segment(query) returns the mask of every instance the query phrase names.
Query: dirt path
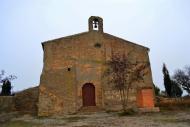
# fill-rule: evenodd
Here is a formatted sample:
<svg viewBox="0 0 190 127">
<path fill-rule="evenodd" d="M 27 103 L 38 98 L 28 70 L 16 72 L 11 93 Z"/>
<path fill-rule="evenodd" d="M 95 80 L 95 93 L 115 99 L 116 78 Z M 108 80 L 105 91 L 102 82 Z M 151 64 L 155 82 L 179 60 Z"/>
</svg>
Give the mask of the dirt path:
<svg viewBox="0 0 190 127">
<path fill-rule="evenodd" d="M 0 127 L 190 127 L 190 111 L 179 111 L 175 112 L 169 111 L 171 112 L 166 112 L 154 113 L 138 114 L 130 116 L 119 116 L 118 113 L 106 113 L 104 112 L 85 114 L 69 115 L 44 118 L 38 118 L 33 116 L 27 115 L 25 115 L 21 116 L 15 113 L 5 114 L 1 114 L 0 117 Z"/>
</svg>

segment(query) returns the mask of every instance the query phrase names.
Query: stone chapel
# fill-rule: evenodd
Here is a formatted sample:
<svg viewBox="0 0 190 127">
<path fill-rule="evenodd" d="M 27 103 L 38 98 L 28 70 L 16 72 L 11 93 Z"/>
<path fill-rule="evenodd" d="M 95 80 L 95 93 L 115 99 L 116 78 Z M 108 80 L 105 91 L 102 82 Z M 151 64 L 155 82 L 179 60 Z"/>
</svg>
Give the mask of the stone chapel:
<svg viewBox="0 0 190 127">
<path fill-rule="evenodd" d="M 93 106 L 103 110 L 120 110 L 121 108 L 120 98 L 117 91 L 112 88 L 109 84 L 104 82 L 103 76 L 106 61 L 110 60 L 111 56 L 111 52 L 116 52 L 120 53 L 127 52 L 133 50 L 132 56 L 134 60 L 143 61 L 149 62 L 149 48 L 112 35 L 104 32 L 103 27 L 103 18 L 96 16 L 91 16 L 88 21 L 88 31 L 81 33 L 52 40 L 47 41 L 42 43 L 42 46 L 44 54 L 43 63 L 43 68 L 40 80 L 39 90 L 38 111 L 38 116 L 46 116 L 60 114 L 66 114 L 75 113 L 79 111 L 84 107 L 89 107 Z M 130 88 L 129 99 L 130 105 L 140 108 L 154 108 L 154 90 L 151 70 L 150 66 L 147 69 L 148 73 L 143 77 L 145 81 L 133 85 L 131 89 Z"/>
</svg>

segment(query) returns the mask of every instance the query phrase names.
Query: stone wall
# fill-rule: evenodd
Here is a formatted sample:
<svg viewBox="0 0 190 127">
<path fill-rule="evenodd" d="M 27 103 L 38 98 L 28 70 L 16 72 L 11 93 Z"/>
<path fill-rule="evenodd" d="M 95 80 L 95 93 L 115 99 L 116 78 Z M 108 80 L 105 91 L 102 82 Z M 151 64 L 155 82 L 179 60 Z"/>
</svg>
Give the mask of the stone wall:
<svg viewBox="0 0 190 127">
<path fill-rule="evenodd" d="M 69 72 L 66 67 L 66 69 L 59 69 L 48 71 L 47 71 L 41 75 L 41 83 L 39 89 L 40 92 L 39 97 L 39 103 L 38 108 L 39 106 L 38 112 L 39 110 L 38 115 L 41 116 L 53 115 L 54 114 L 72 113 L 76 111 L 76 93 L 75 78 L 73 73 L 75 73 L 73 66 Z"/>
<path fill-rule="evenodd" d="M 14 101 L 14 97 L 12 96 L 0 96 L 0 112 L 9 112 L 15 110 L 14 105 L 15 107 Z"/>
<path fill-rule="evenodd" d="M 33 87 L 35 88 L 30 88 L 22 91 L 15 94 L 15 96 L 0 96 L 0 112 L 4 112 L 17 111 L 24 113 L 35 114 L 36 116 L 37 112 L 38 96 L 39 96 L 38 87 Z"/>
<path fill-rule="evenodd" d="M 173 98 L 161 97 L 156 97 L 156 106 L 163 108 L 171 109 L 175 110 L 173 109 L 184 109 L 185 107 L 188 108 L 190 107 L 190 97 Z"/>
<path fill-rule="evenodd" d="M 38 87 L 32 87 L 34 88 L 30 88 L 22 91 L 15 94 L 14 98 L 14 102 L 16 111 L 22 112 L 25 113 L 33 114 L 37 114 L 37 110 L 38 98 L 39 93 L 38 91 Z"/>
</svg>

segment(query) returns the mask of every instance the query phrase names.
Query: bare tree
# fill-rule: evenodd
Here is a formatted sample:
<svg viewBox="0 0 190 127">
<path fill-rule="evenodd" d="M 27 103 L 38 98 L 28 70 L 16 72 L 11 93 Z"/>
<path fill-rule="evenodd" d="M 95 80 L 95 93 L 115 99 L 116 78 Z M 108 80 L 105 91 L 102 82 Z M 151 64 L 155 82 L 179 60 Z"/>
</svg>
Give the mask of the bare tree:
<svg viewBox="0 0 190 127">
<path fill-rule="evenodd" d="M 175 72 L 173 76 L 173 79 L 180 85 L 181 85 L 184 90 L 186 90 L 189 95 L 190 95 L 190 66 L 187 67 L 183 70 L 179 69 L 176 71 Z"/>
<path fill-rule="evenodd" d="M 1 70 L 0 75 L 0 83 L 1 83 L 5 80 L 11 80 L 9 81 L 16 79 L 18 77 L 14 75 L 5 76 L 5 71 L 3 70 Z"/>
<path fill-rule="evenodd" d="M 125 112 L 127 107 L 129 95 L 129 90 L 131 87 L 132 83 L 137 82 L 144 81 L 144 80 L 143 76 L 148 72 L 144 70 L 149 66 L 149 62 L 143 62 L 137 61 L 133 62 L 130 60 L 130 56 L 131 52 L 126 55 L 125 53 L 121 54 L 117 53 L 112 53 L 112 55 L 111 60 L 107 62 L 108 67 L 106 71 L 106 75 L 108 78 L 109 83 L 112 84 L 115 89 L 119 91 L 120 96 L 122 105 L 123 107 L 123 109 Z"/>
</svg>

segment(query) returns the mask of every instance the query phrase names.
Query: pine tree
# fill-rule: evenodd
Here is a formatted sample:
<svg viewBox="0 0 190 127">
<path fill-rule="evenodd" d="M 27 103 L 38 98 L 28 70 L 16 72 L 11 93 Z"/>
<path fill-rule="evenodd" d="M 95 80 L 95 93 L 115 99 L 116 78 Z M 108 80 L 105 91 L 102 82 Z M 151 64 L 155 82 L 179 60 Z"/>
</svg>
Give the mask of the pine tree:
<svg viewBox="0 0 190 127">
<path fill-rule="evenodd" d="M 10 96 L 11 94 L 11 83 L 8 79 L 4 79 L 6 80 L 3 80 L 2 90 L 0 95 L 3 96 Z"/>
<path fill-rule="evenodd" d="M 11 84 L 11 80 L 13 80 L 17 78 L 15 75 L 3 76 L 5 75 L 5 71 L 3 70 L 1 71 L 0 72 L 0 87 L 2 87 L 2 89 L 0 93 L 0 96 L 10 96 L 11 94 L 11 88 L 12 88 Z"/>
</svg>

